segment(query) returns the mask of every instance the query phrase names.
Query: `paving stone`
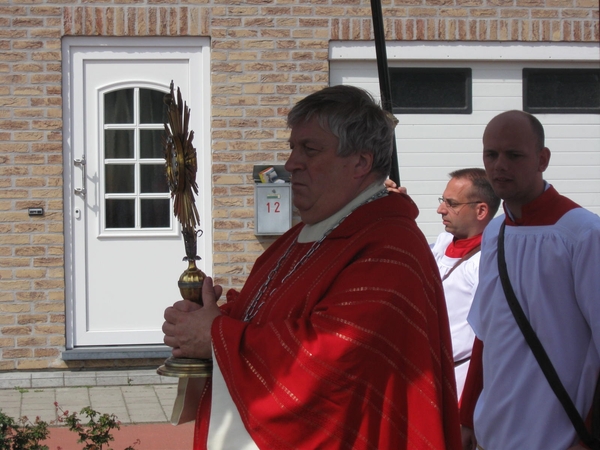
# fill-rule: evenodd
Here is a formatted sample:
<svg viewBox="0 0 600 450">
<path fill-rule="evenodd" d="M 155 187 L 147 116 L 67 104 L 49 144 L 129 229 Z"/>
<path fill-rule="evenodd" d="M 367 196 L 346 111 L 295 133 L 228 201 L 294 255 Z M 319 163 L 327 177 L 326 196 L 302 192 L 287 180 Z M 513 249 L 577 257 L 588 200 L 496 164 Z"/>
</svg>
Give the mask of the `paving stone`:
<svg viewBox="0 0 600 450">
<path fill-rule="evenodd" d="M 10 407 L 11 408 L 20 408 L 21 404 L 21 403 L 20 399 L 14 400 L 10 399 L 10 400 L 0 398 L 0 410 L 4 411 L 6 409 Z"/>
<path fill-rule="evenodd" d="M 18 405 L 8 405 L 2 404 L 1 408 L 0 406 L 0 411 L 4 414 L 14 419 L 18 419 L 21 415 L 21 409 L 20 404 Z"/>
<path fill-rule="evenodd" d="M 54 391 L 52 389 L 47 391 L 43 390 L 30 390 L 29 392 L 23 393 L 22 398 L 22 407 L 23 409 L 36 407 L 41 408 L 50 408 L 54 409 L 55 395 Z"/>
<path fill-rule="evenodd" d="M 84 407 L 89 406 L 100 413 L 114 414 L 122 424 L 169 422 L 172 409 L 177 393 L 177 377 L 159 377 L 152 368 L 148 370 L 71 372 L 67 371 L 4 373 L 0 375 L 0 409 L 6 414 L 14 418 L 18 418 L 27 415 L 31 421 L 37 416 L 54 426 L 65 424 L 56 422 L 57 414 L 54 402 L 64 411 L 79 413 Z"/>
<path fill-rule="evenodd" d="M 148 372 L 136 373 L 130 372 L 128 375 L 128 385 L 147 385 L 160 384 L 162 381 L 160 376 L 155 371 L 151 372 L 152 371 L 146 371 Z"/>
<path fill-rule="evenodd" d="M 85 407 L 90 406 L 91 402 L 86 388 L 61 388 L 56 390 L 56 402 L 62 411 L 75 412 L 80 412 Z"/>
<path fill-rule="evenodd" d="M 0 374 L 0 389 L 21 388 L 31 388 L 31 373 L 14 373 L 10 372 Z"/>
<path fill-rule="evenodd" d="M 62 373 L 50 372 L 52 373 L 31 373 L 31 384 L 32 388 L 55 387 L 64 385 L 64 374 Z"/>
<path fill-rule="evenodd" d="M 122 395 L 121 388 L 120 386 L 94 386 L 96 387 L 92 387 L 88 388 L 89 394 L 92 395 L 116 395 L 120 396 Z"/>
<path fill-rule="evenodd" d="M 154 410 L 152 411 L 146 411 L 139 413 L 130 411 L 131 422 L 136 423 L 163 422 L 168 421 L 164 413 L 160 410 Z"/>
<path fill-rule="evenodd" d="M 96 378 L 96 386 L 116 386 L 127 385 L 128 378 L 125 376 L 104 376 Z"/>
<path fill-rule="evenodd" d="M 154 390 L 149 390 L 148 392 L 132 393 L 123 393 L 123 398 L 134 403 L 149 401 L 158 402 L 159 399 Z"/>
<path fill-rule="evenodd" d="M 21 397 L 21 393 L 14 389 L 2 389 L 4 390 L 0 390 L 0 407 L 3 403 L 7 401 L 18 401 L 20 402 Z"/>
<path fill-rule="evenodd" d="M 121 386 L 120 388 L 122 392 L 142 392 L 152 390 L 154 389 L 152 385 L 136 385 L 132 386 Z"/>
<path fill-rule="evenodd" d="M 82 387 L 74 387 L 70 388 L 64 387 L 66 388 L 55 388 L 55 394 L 57 399 L 59 398 L 65 401 L 89 401 L 89 395 L 88 388 Z"/>
<path fill-rule="evenodd" d="M 95 373 L 90 374 L 86 373 L 81 373 L 77 374 L 74 374 L 64 378 L 64 386 L 74 386 L 72 387 L 80 386 L 84 387 L 93 386 L 97 386 L 97 379 Z"/>
</svg>

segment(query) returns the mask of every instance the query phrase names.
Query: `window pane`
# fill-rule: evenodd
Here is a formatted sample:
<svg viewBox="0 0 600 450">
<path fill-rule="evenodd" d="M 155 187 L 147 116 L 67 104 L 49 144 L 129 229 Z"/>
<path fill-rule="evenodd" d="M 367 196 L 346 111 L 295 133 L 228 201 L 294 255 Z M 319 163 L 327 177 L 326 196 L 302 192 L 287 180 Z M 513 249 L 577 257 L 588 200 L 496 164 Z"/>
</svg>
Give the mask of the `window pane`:
<svg viewBox="0 0 600 450">
<path fill-rule="evenodd" d="M 523 109 L 528 112 L 543 113 L 600 113 L 600 70 L 596 69 L 523 69 Z"/>
<path fill-rule="evenodd" d="M 134 130 L 105 130 L 105 159 L 122 158 L 134 158 Z"/>
<path fill-rule="evenodd" d="M 134 193 L 134 165 L 110 165 L 105 165 L 105 193 Z"/>
<path fill-rule="evenodd" d="M 394 113 L 453 114 L 470 114 L 472 110 L 471 89 L 471 69 L 443 68 L 392 68 L 390 71 L 393 109 Z"/>
<path fill-rule="evenodd" d="M 131 88 L 111 92 L 104 94 L 104 124 L 133 123 L 133 89 Z"/>
<path fill-rule="evenodd" d="M 139 92 L 140 100 L 140 123 L 144 124 L 153 123 L 165 123 L 167 117 L 166 112 L 166 105 L 163 100 L 166 93 L 154 90 L 140 88 Z"/>
<path fill-rule="evenodd" d="M 157 164 L 147 165 L 145 164 L 140 166 L 140 193 L 163 193 L 168 192 L 168 186 L 166 177 L 165 164 Z"/>
<path fill-rule="evenodd" d="M 106 213 L 106 228 L 135 228 L 135 201 L 132 199 L 107 199 L 105 211 Z"/>
<path fill-rule="evenodd" d="M 162 138 L 165 130 L 160 130 L 140 130 L 140 156 L 142 159 L 149 158 L 164 158 L 164 152 L 162 142 Z"/>
<path fill-rule="evenodd" d="M 171 221 L 170 203 L 169 199 L 141 199 L 141 228 L 168 228 L 171 226 L 170 219 Z"/>
</svg>

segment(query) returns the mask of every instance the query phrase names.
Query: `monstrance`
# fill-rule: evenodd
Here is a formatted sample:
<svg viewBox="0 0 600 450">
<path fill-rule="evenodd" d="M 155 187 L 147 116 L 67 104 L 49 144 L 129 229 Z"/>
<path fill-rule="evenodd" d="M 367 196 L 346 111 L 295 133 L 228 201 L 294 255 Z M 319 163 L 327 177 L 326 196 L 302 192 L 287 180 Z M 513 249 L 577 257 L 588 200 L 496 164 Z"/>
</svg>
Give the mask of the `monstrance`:
<svg viewBox="0 0 600 450">
<path fill-rule="evenodd" d="M 166 175 L 173 202 L 174 214 L 181 224 L 184 241 L 186 256 L 182 259 L 188 262 L 188 267 L 181 275 L 178 282 L 179 289 L 183 299 L 202 305 L 202 285 L 206 276 L 195 264 L 200 258 L 197 254 L 197 238 L 201 230 L 195 229 L 199 223 L 199 216 L 194 199 L 198 192 L 198 187 L 196 182 L 197 162 L 196 150 L 192 144 L 194 134 L 193 130 L 188 131 L 190 111 L 182 99 L 179 87 L 175 98 L 173 81 L 171 81 L 169 94 L 165 95 L 164 101 L 167 106 L 168 123 L 164 123 L 165 131 L 163 142 L 164 152 L 166 163 Z M 212 360 L 208 359 L 176 358 L 171 356 L 156 370 L 160 375 L 180 377 L 210 377 L 212 372 Z"/>
</svg>

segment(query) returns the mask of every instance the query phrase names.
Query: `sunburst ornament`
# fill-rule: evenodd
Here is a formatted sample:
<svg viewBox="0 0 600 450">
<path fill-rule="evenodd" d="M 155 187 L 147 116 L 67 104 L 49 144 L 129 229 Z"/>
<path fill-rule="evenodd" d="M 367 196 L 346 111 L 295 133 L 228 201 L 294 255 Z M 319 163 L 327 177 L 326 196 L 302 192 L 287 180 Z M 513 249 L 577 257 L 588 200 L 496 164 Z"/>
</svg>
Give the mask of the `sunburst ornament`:
<svg viewBox="0 0 600 450">
<path fill-rule="evenodd" d="M 198 187 L 196 182 L 197 162 L 196 150 L 192 144 L 194 133 L 189 127 L 190 110 L 183 101 L 179 87 L 175 97 L 173 81 L 171 81 L 169 94 L 165 95 L 164 101 L 167 107 L 168 123 L 164 123 L 165 133 L 163 139 L 164 153 L 166 164 L 166 175 L 173 202 L 174 215 L 181 223 L 186 255 L 183 260 L 188 262 L 188 269 L 184 271 L 179 280 L 178 285 L 183 298 L 197 303 L 202 304 L 201 293 L 202 285 L 206 275 L 196 267 L 195 261 L 200 259 L 197 253 L 197 241 L 198 235 L 202 231 L 196 228 L 199 223 L 199 216 L 195 203 L 195 197 L 198 193 Z"/>
<path fill-rule="evenodd" d="M 181 224 L 185 246 L 186 256 L 184 260 L 188 262 L 188 267 L 179 277 L 178 286 L 183 299 L 194 302 L 202 306 L 202 287 L 206 275 L 196 265 L 196 260 L 200 259 L 197 255 L 197 237 L 201 230 L 195 230 L 199 223 L 199 216 L 194 200 L 199 190 L 196 182 L 197 162 L 196 150 L 192 143 L 194 135 L 193 130 L 188 130 L 190 113 L 189 109 L 182 99 L 179 87 L 175 98 L 173 81 L 171 81 L 169 94 L 165 95 L 164 101 L 167 107 L 168 123 L 164 123 L 165 133 L 163 139 L 164 153 L 166 164 L 166 175 L 171 195 L 174 200 L 174 214 Z M 156 371 L 162 376 L 201 378 L 210 377 L 212 373 L 212 359 L 175 358 L 171 356 Z"/>
<path fill-rule="evenodd" d="M 194 199 L 198 192 L 198 187 L 196 182 L 197 162 L 196 150 L 193 145 L 194 132 L 188 129 L 189 124 L 190 110 L 187 105 L 182 99 L 180 89 L 177 87 L 177 97 L 175 97 L 173 80 L 171 81 L 169 94 L 165 95 L 164 101 L 167 106 L 168 123 L 164 123 L 165 131 L 163 142 L 166 164 L 167 179 L 172 198 L 174 198 L 173 208 L 175 217 L 179 220 L 185 233 L 195 232 L 196 227 L 199 223 L 199 216 Z"/>
</svg>

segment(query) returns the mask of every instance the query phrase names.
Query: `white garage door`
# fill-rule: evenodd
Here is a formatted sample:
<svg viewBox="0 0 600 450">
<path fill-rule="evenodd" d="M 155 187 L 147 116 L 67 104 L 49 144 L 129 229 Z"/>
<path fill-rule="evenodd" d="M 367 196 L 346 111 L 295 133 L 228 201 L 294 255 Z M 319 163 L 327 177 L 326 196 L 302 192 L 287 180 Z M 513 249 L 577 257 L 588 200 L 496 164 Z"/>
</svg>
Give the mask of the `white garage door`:
<svg viewBox="0 0 600 450">
<path fill-rule="evenodd" d="M 505 110 L 523 109 L 522 92 L 522 68 L 598 68 L 597 47 L 586 46 L 568 47 L 557 45 L 522 45 L 515 47 L 498 45 L 458 44 L 428 46 L 422 43 L 388 43 L 389 67 L 459 67 L 472 69 L 472 114 L 396 114 L 399 122 L 396 133 L 401 182 L 420 208 L 419 225 L 431 243 L 443 229 L 440 219 L 436 212 L 439 197 L 445 188 L 449 172 L 463 167 L 483 167 L 481 155 L 481 139 L 485 126 L 492 117 Z M 546 144 L 553 153 L 545 178 L 563 194 L 596 213 L 600 213 L 600 114 L 536 114 L 546 129 Z M 330 49 L 331 66 L 331 85 L 349 84 L 365 88 L 379 99 L 379 85 L 373 44 L 333 43 Z"/>
</svg>

